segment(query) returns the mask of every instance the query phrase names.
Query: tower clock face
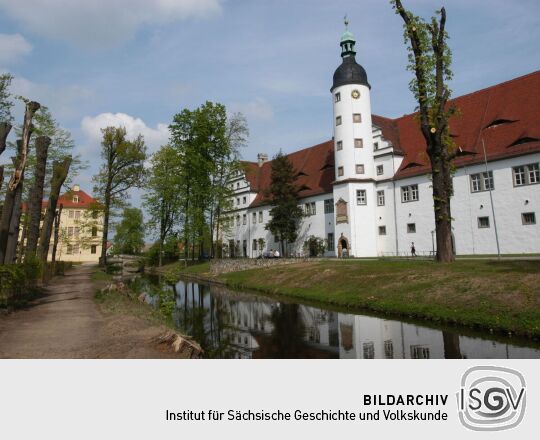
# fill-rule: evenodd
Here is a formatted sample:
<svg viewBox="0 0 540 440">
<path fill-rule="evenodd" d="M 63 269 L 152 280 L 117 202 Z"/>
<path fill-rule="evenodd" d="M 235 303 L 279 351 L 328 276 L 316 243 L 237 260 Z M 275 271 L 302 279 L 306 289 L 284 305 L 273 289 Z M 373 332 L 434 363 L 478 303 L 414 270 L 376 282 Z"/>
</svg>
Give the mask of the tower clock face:
<svg viewBox="0 0 540 440">
<path fill-rule="evenodd" d="M 352 98 L 357 99 L 360 97 L 360 92 L 356 89 L 354 89 L 351 93 Z"/>
</svg>

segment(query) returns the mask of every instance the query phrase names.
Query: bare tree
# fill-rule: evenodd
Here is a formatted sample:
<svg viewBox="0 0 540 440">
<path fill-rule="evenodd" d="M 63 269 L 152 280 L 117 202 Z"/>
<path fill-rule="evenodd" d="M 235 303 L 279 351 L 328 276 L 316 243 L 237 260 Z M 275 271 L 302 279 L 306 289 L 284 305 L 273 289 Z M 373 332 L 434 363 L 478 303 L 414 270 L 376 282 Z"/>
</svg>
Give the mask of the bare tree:
<svg viewBox="0 0 540 440">
<path fill-rule="evenodd" d="M 36 253 L 39 237 L 40 222 L 41 218 L 42 203 L 46 170 L 48 149 L 51 142 L 51 138 L 47 136 L 40 136 L 35 140 L 36 156 L 36 163 L 34 171 L 34 180 L 32 188 L 29 195 L 28 208 L 28 223 L 26 249 L 26 255 L 31 255 Z"/>
<path fill-rule="evenodd" d="M 28 149 L 32 128 L 32 119 L 35 113 L 40 107 L 39 103 L 31 101 L 26 103 L 26 107 L 22 133 L 22 138 L 18 144 L 17 156 L 14 161 L 14 170 L 6 191 L 5 200 L 0 221 L 0 263 L 11 263 L 13 256 L 12 252 L 16 247 L 16 243 L 18 239 L 18 230 L 21 211 L 20 207 L 22 196 L 22 182 L 24 178 L 24 172 L 28 156 Z M 8 259 L 7 253 L 9 248 L 10 254 Z M 12 245 L 15 240 L 15 247 Z"/>
<path fill-rule="evenodd" d="M 48 254 L 50 242 L 54 220 L 59 197 L 62 186 L 68 175 L 72 159 L 70 155 L 62 161 L 55 161 L 53 164 L 53 170 L 50 187 L 51 187 L 47 209 L 45 214 L 41 231 L 37 253 L 38 257 L 44 262 L 46 262 Z"/>
</svg>

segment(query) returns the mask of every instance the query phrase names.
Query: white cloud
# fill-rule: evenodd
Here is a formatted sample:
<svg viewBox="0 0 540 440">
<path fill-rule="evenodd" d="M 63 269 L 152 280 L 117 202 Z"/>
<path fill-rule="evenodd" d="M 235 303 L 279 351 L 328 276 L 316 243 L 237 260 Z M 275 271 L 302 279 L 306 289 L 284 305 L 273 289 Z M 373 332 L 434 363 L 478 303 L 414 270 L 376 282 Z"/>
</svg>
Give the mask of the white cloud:
<svg viewBox="0 0 540 440">
<path fill-rule="evenodd" d="M 221 0 L 97 0 L 85 1 L 63 0 L 0 0 L 0 10 L 23 25 L 27 30 L 46 37 L 58 39 L 74 44 L 92 47 L 102 47 L 113 46 L 123 43 L 133 36 L 139 27 L 148 24 L 164 23 L 193 18 L 205 18 L 221 12 Z"/>
<path fill-rule="evenodd" d="M 101 129 L 108 126 L 125 127 L 129 139 L 133 138 L 140 134 L 142 134 L 150 152 L 156 151 L 161 145 L 168 143 L 169 133 L 167 124 L 160 123 L 154 128 L 148 127 L 142 119 L 134 117 L 124 113 L 102 113 L 94 117 L 87 116 L 82 119 L 81 128 L 83 134 L 87 137 L 90 148 L 92 149 L 100 144 L 102 137 Z"/>
<path fill-rule="evenodd" d="M 22 57 L 28 54 L 32 51 L 32 46 L 21 34 L 6 34 L 0 33 L 0 63 L 11 64 L 18 61 Z"/>
<path fill-rule="evenodd" d="M 248 121 L 267 121 L 273 119 L 274 113 L 272 106 L 265 100 L 261 98 L 256 98 L 255 100 L 247 102 L 234 102 L 229 105 L 229 109 L 234 113 L 239 112 L 245 115 Z"/>
</svg>

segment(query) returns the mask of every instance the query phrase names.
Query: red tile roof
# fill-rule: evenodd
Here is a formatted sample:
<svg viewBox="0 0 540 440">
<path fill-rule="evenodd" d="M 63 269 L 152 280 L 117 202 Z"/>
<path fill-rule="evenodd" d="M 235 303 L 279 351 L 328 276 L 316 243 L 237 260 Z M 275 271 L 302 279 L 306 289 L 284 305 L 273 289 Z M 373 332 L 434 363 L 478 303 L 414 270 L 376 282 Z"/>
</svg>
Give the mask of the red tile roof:
<svg viewBox="0 0 540 440">
<path fill-rule="evenodd" d="M 459 115 L 450 119 L 450 132 L 461 152 L 454 162 L 457 167 L 483 162 L 482 135 L 485 142 L 488 160 L 495 160 L 540 151 L 540 70 L 532 73 L 476 92 L 453 99 L 448 103 L 459 109 Z M 392 119 L 372 114 L 372 122 L 381 128 L 384 138 L 392 142 L 396 153 L 404 155 L 404 160 L 394 178 L 399 179 L 424 174 L 430 171 L 429 159 L 426 152 L 426 144 L 419 128 L 419 124 L 416 118 L 417 112 L 396 119 Z M 298 173 L 297 184 L 301 187 L 300 196 L 305 197 L 332 192 L 332 183 L 335 177 L 334 164 L 333 139 L 328 141 L 287 155 Z M 259 167 L 256 162 L 243 162 L 247 178 L 252 190 L 259 193 L 250 206 L 264 205 L 264 192 L 270 185 L 271 160 Z"/>
<path fill-rule="evenodd" d="M 63 209 L 71 209 L 75 208 L 82 209 L 86 209 L 100 206 L 98 201 L 84 191 L 80 190 L 76 191 L 71 190 L 59 196 L 58 205 L 63 204 Z M 44 200 L 42 203 L 42 208 L 46 208 L 48 205 L 48 201 Z M 78 196 L 78 202 L 74 202 L 73 200 L 75 196 Z"/>
<path fill-rule="evenodd" d="M 332 192 L 332 183 L 335 179 L 333 141 L 331 140 L 311 147 L 306 148 L 287 155 L 298 175 L 296 182 L 300 188 L 299 197 L 307 197 Z M 264 204 L 265 196 L 264 191 L 269 188 L 271 181 L 271 161 L 267 161 L 260 168 L 257 163 L 251 162 L 244 162 L 244 166 L 246 170 L 246 177 L 252 189 L 258 192 L 256 197 L 250 206 L 258 206 Z"/>
<path fill-rule="evenodd" d="M 451 133 L 457 146 L 463 151 L 454 161 L 457 167 L 484 161 L 482 142 L 482 136 L 485 143 L 488 160 L 495 160 L 540 151 L 540 70 L 530 74 L 466 95 L 454 99 L 448 103 L 459 109 L 459 115 L 453 117 L 449 123 Z M 426 143 L 420 131 L 415 112 L 392 121 L 396 124 L 399 137 L 397 145 L 404 151 L 405 157 L 396 175 L 397 179 L 426 173 L 430 171 L 429 159 L 426 152 Z M 383 126 L 383 134 L 391 140 L 394 134 L 386 133 Z"/>
</svg>

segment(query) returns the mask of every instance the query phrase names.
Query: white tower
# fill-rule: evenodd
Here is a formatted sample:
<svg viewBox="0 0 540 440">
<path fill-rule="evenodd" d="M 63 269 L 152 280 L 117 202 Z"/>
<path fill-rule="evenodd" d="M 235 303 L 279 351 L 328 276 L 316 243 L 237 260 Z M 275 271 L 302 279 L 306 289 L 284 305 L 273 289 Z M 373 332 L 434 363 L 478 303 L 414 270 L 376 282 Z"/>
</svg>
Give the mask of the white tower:
<svg viewBox="0 0 540 440">
<path fill-rule="evenodd" d="M 376 255 L 375 210 L 375 171 L 373 153 L 372 125 L 370 95 L 370 87 L 365 69 L 355 61 L 355 37 L 348 29 L 348 22 L 346 18 L 345 23 L 346 29 L 340 41 L 342 62 L 333 75 L 332 95 L 334 114 L 334 131 L 335 165 L 336 178 L 334 184 L 334 201 L 336 205 L 336 241 L 337 255 L 341 255 L 346 247 L 348 255 L 358 257 Z"/>
</svg>

